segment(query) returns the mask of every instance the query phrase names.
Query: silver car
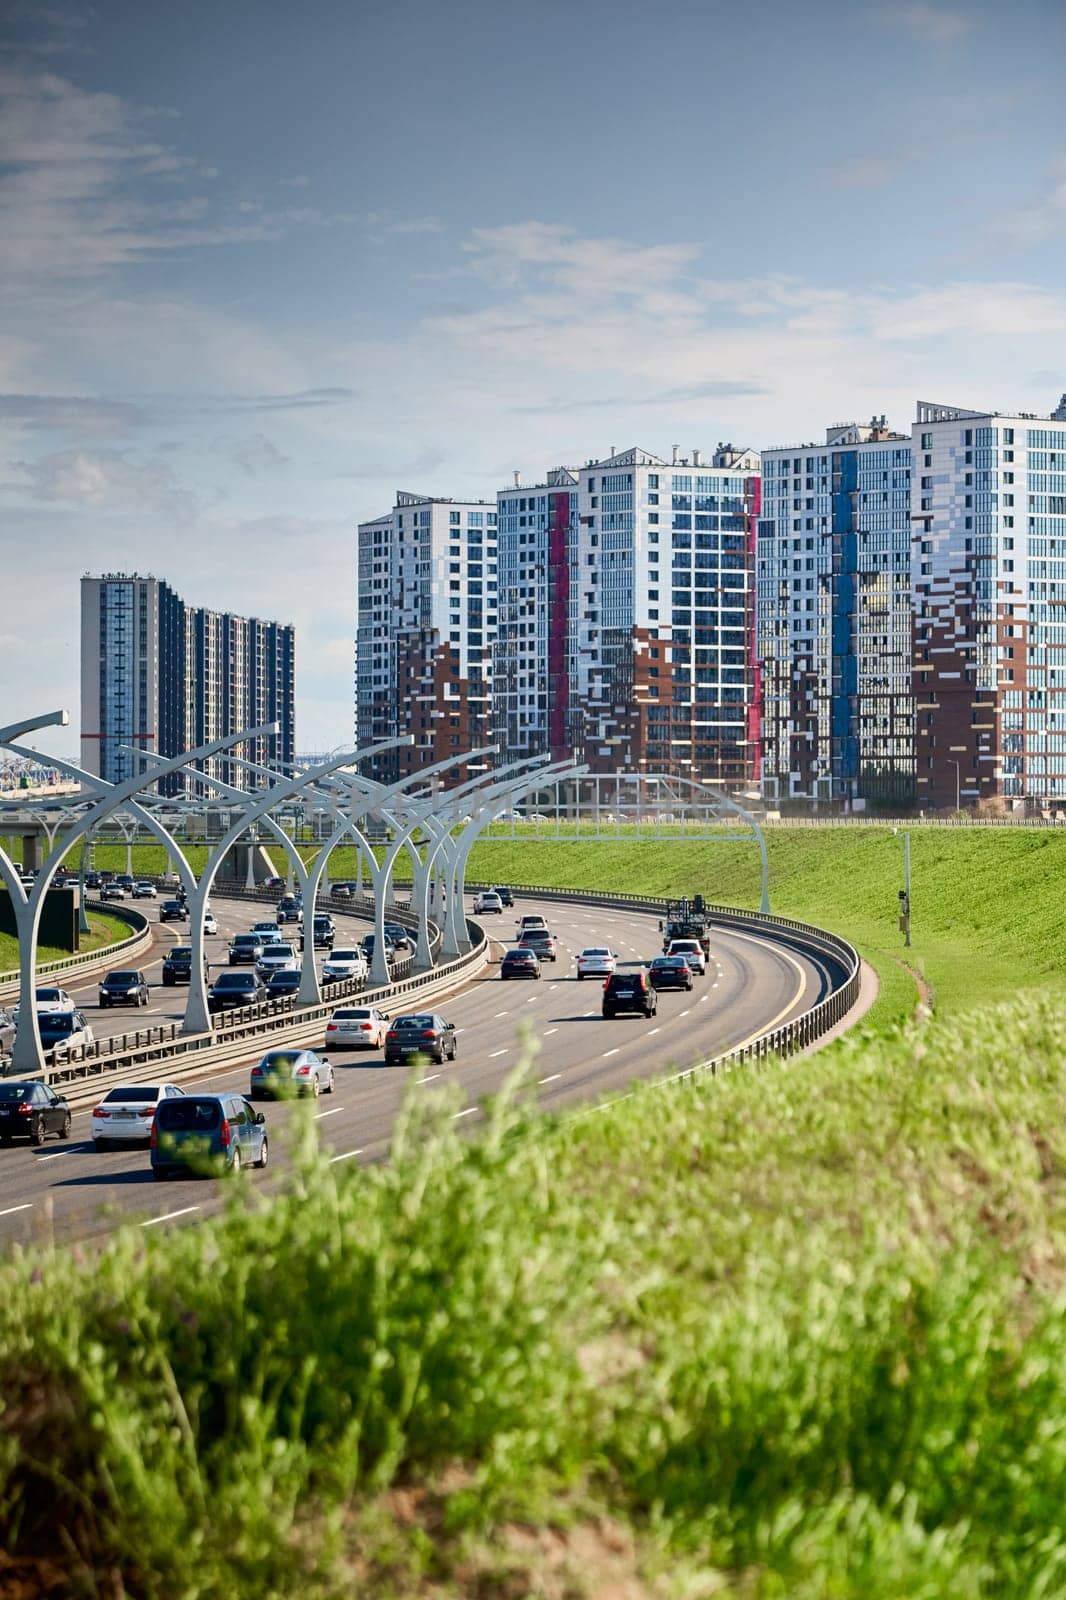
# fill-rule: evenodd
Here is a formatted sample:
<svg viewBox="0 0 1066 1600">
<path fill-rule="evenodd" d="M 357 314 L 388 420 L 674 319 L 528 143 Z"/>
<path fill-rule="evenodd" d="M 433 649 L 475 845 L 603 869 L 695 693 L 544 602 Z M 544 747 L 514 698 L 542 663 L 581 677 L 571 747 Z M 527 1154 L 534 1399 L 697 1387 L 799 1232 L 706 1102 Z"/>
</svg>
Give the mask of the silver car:
<svg viewBox="0 0 1066 1600">
<path fill-rule="evenodd" d="M 332 1094 L 334 1087 L 334 1068 L 313 1050 L 280 1048 L 267 1052 L 259 1063 L 251 1069 L 249 1099 L 255 1099 L 262 1096 L 287 1097 L 295 1094 L 317 1096 L 321 1093 Z"/>
</svg>

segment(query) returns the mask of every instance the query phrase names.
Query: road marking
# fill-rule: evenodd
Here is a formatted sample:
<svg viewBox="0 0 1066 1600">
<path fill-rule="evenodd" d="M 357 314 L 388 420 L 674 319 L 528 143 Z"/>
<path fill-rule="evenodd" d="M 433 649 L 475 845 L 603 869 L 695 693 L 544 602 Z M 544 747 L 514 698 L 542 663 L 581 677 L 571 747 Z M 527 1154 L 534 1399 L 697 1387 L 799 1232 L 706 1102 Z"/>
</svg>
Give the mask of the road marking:
<svg viewBox="0 0 1066 1600">
<path fill-rule="evenodd" d="M 562 1075 L 559 1073 L 556 1073 L 543 1077 L 537 1081 L 541 1084 L 546 1084 L 559 1079 Z"/>
<path fill-rule="evenodd" d="M 321 1111 L 315 1114 L 315 1120 L 320 1120 L 338 1113 L 345 1108 L 340 1107 L 336 1107 Z"/>
<path fill-rule="evenodd" d="M 494 1014 L 496 1019 L 503 1017 L 506 1017 L 510 1013 L 506 1010 Z"/>
<path fill-rule="evenodd" d="M 453 1115 L 453 1120 L 457 1120 L 476 1113 L 478 1109 L 477 1107 L 470 1107 Z"/>
<path fill-rule="evenodd" d="M 25 1203 L 13 1206 L 0 1211 L 0 1217 L 12 1214 L 33 1208 L 33 1203 Z"/>
<path fill-rule="evenodd" d="M 604 1059 L 619 1053 L 620 1047 L 615 1047 L 610 1050 L 604 1052 Z"/>
<path fill-rule="evenodd" d="M 508 1052 L 506 1047 L 491 1053 L 490 1054 L 490 1059 L 501 1056 Z"/>
<path fill-rule="evenodd" d="M 424 1074 L 420 1081 L 423 1083 L 427 1083 L 435 1080 L 441 1077 L 441 1073 L 435 1073 L 431 1074 Z"/>
<path fill-rule="evenodd" d="M 528 1004 L 536 1003 L 537 996 L 530 996 L 524 1003 Z"/>
<path fill-rule="evenodd" d="M 584 1014 L 584 1018 L 593 1018 L 598 1014 L 594 1011 L 591 1011 Z"/>
<path fill-rule="evenodd" d="M 176 1211 L 143 1221 L 140 1226 L 145 1227 L 153 1226 L 158 1224 L 199 1210 L 201 1207 L 197 1204 L 176 1210 Z"/>
<path fill-rule="evenodd" d="M 360 1148 L 347 1152 L 345 1152 L 331 1158 L 329 1164 L 334 1164 L 357 1156 L 363 1152 L 362 1146 Z"/>
<path fill-rule="evenodd" d="M 42 1156 L 35 1157 L 35 1165 L 74 1154 L 75 1152 L 69 1150 L 65 1150 Z"/>
<path fill-rule="evenodd" d="M 660 1028 L 658 1026 L 648 1031 L 650 1036 L 656 1034 L 660 1032 Z"/>
<path fill-rule="evenodd" d="M 558 1032 L 560 1030 L 556 1027 L 545 1031 L 545 1037 L 549 1036 Z"/>
<path fill-rule="evenodd" d="M 690 1008 L 686 1008 L 678 1015 L 682 1017 L 689 1014 Z"/>
<path fill-rule="evenodd" d="M 700 997 L 699 1003 L 706 1003 L 708 996 L 704 995 Z"/>
</svg>

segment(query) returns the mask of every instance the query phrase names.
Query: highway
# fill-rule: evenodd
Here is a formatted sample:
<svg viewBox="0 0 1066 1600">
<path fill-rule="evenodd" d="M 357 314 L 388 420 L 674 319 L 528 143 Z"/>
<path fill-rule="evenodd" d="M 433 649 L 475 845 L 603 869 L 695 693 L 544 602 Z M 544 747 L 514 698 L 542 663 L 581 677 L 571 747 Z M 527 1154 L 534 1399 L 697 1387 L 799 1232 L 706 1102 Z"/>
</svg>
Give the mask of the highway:
<svg viewBox="0 0 1066 1600">
<path fill-rule="evenodd" d="M 657 1017 L 601 1018 L 601 980 L 577 980 L 574 956 L 588 944 L 609 944 L 622 967 L 646 962 L 662 948 L 657 919 L 651 914 L 522 897 L 504 917 L 483 919 L 494 939 L 493 960 L 483 975 L 433 1007 L 458 1027 L 458 1059 L 441 1067 L 385 1067 L 380 1052 L 331 1052 L 337 1091 L 309 1107 L 331 1161 L 367 1163 L 386 1155 L 395 1117 L 413 1073 L 428 1096 L 449 1084 L 460 1099 L 453 1115 L 466 1127 L 477 1125 L 481 1098 L 496 1090 L 520 1056 L 519 1027 L 527 1023 L 540 1048 L 534 1073 L 540 1105 L 554 1112 L 594 1103 L 630 1084 L 729 1050 L 807 1010 L 828 992 L 830 976 L 817 958 L 741 931 L 718 929 L 712 933 L 712 960 L 692 991 L 661 993 Z M 169 1228 L 219 1211 L 230 1184 L 203 1179 L 154 1180 L 145 1149 L 96 1153 L 90 1138 L 90 1108 L 75 1110 L 72 1139 L 35 1149 L 21 1143 L 0 1149 L 0 1241 L 23 1243 L 103 1239 L 123 1223 Z M 542 981 L 500 981 L 498 963 L 520 913 L 540 911 L 560 938 L 559 960 L 544 964 Z M 264 1172 L 244 1171 L 237 1181 L 262 1194 L 283 1181 L 292 1118 L 306 1108 L 281 1103 L 264 1105 L 271 1140 L 270 1167 Z M 188 1090 L 247 1090 L 249 1065 L 262 1053 L 257 1050 L 182 1085 Z M 216 903 L 220 924 L 247 925 L 264 914 L 254 902 Z M 160 991 L 167 1016 L 176 1014 L 185 991 Z"/>
</svg>

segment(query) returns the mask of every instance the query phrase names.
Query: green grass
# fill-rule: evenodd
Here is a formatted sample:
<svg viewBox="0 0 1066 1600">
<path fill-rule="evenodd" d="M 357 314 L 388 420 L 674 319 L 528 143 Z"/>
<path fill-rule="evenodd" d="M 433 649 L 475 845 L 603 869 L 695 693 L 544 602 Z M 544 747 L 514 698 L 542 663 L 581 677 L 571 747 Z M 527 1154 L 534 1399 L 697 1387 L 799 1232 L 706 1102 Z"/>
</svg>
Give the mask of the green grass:
<svg viewBox="0 0 1066 1600">
<path fill-rule="evenodd" d="M 671 1090 L 642 1089 L 606 1114 L 553 1128 L 503 1101 L 486 1138 L 464 1143 L 422 1089 L 409 1107 L 389 1165 L 353 1172 L 303 1154 L 290 1189 L 267 1208 L 237 1198 L 224 1221 L 164 1236 L 131 1230 L 89 1262 L 40 1249 L 0 1271 L 0 1520 L 14 1554 L 60 1557 L 69 1593 L 118 1592 L 162 1600 L 241 1596 L 591 1595 L 608 1570 L 631 1595 L 858 1600 L 1057 1596 L 1066 1591 L 1066 1299 L 1066 1077 L 1066 1025 L 1057 1004 L 1027 1000 L 885 1040 L 845 1041 L 816 1057 Z"/>
<path fill-rule="evenodd" d="M 89 916 L 90 932 L 81 936 L 80 952 L 84 953 L 99 949 L 131 936 L 133 931 L 129 925 L 108 913 L 90 912 Z M 0 972 L 17 972 L 19 963 L 18 939 L 13 935 L 0 933 Z M 71 952 L 41 944 L 38 949 L 38 963 L 69 959 Z"/>
</svg>

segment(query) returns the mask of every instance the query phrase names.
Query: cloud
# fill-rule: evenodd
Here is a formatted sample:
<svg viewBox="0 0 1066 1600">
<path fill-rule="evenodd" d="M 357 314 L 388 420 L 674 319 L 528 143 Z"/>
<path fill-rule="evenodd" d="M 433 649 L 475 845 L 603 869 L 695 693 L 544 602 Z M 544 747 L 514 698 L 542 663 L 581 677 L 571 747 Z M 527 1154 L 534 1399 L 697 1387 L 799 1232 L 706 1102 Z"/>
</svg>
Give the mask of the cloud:
<svg viewBox="0 0 1066 1600">
<path fill-rule="evenodd" d="M 1066 154 L 1061 154 L 1051 163 L 1046 176 L 1043 193 L 1029 204 L 1002 219 L 996 230 L 996 234 L 1019 246 L 1026 247 L 1036 245 L 1062 232 L 1066 227 Z"/>
<path fill-rule="evenodd" d="M 33 460 L 19 460 L 9 463 L 16 476 L 2 487 L 6 493 L 24 494 L 43 503 L 58 503 L 81 509 L 149 509 L 170 523 L 184 523 L 198 515 L 202 505 L 194 494 L 179 484 L 169 464 L 159 459 L 135 460 L 128 453 L 112 450 L 90 453 L 79 449 L 49 453 Z"/>
<path fill-rule="evenodd" d="M 510 408 L 517 413 L 548 414 L 596 409 L 644 408 L 693 403 L 707 400 L 770 394 L 771 387 L 763 381 L 714 379 L 648 394 L 634 394 L 588 397 L 579 399 L 564 398 L 552 399 L 542 404 L 520 405 Z"/>
<path fill-rule="evenodd" d="M 895 180 L 910 158 L 906 155 L 856 154 L 835 165 L 830 172 L 830 179 L 837 186 L 854 188 L 881 187 Z"/>
<path fill-rule="evenodd" d="M 599 239 L 583 237 L 570 227 L 531 220 L 490 229 L 474 229 L 462 248 L 468 257 L 470 270 L 494 287 L 508 288 L 527 275 L 587 297 L 603 292 L 636 294 L 674 282 L 695 260 L 699 252 L 695 245 L 679 244 L 641 246 L 610 238 Z"/>
<path fill-rule="evenodd" d="M 243 439 L 232 441 L 225 447 L 227 455 L 247 474 L 254 477 L 277 470 L 290 464 L 291 458 L 283 453 L 271 440 L 260 432 Z"/>
<path fill-rule="evenodd" d="M 896 4 L 888 3 L 874 8 L 869 14 L 871 20 L 880 24 L 895 27 L 911 36 L 920 43 L 943 45 L 953 43 L 972 30 L 975 24 L 972 14 L 945 6 L 925 3 L 912 3 Z"/>
<path fill-rule="evenodd" d="M 9 393 L 0 395 L 0 420 L 21 424 L 34 431 L 70 431 L 92 433 L 107 433 L 139 426 L 147 420 L 143 407 L 127 401 L 109 400 L 91 397 Z"/>
</svg>

